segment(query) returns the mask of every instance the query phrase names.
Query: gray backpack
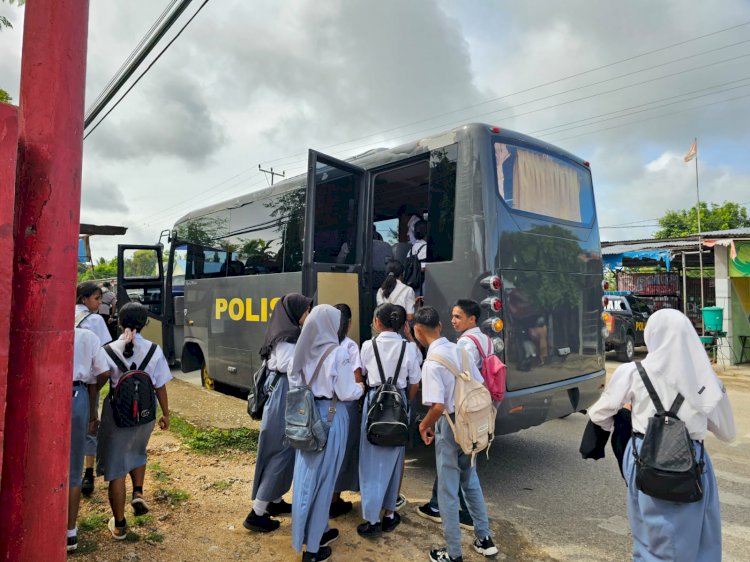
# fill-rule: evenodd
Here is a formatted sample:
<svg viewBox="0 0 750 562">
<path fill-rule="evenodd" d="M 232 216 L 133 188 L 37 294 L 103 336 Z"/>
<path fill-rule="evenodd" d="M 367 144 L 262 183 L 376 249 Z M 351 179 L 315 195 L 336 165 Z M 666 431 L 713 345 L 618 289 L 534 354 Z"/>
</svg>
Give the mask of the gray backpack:
<svg viewBox="0 0 750 562">
<path fill-rule="evenodd" d="M 324 352 L 317 365 L 313 375 L 310 380 L 306 383 L 304 373 L 301 373 L 303 386 L 293 388 L 288 391 L 286 399 L 285 424 L 285 439 L 290 446 L 296 449 L 304 451 L 320 451 L 324 449 L 327 441 L 329 428 L 336 410 L 337 397 L 334 392 L 332 403 L 326 421 L 322 420 L 315 402 L 315 397 L 311 390 L 311 386 L 317 377 L 327 356 L 339 346 L 333 345 Z"/>
</svg>

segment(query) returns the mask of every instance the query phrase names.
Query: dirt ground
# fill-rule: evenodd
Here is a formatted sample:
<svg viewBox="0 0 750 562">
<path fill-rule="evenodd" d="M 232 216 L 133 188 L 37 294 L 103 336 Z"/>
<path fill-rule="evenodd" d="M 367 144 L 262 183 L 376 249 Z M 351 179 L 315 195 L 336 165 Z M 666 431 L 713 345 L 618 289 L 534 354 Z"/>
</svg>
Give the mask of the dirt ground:
<svg viewBox="0 0 750 562">
<path fill-rule="evenodd" d="M 169 562 L 207 560 L 213 562 L 241 560 L 272 561 L 300 560 L 302 556 L 291 548 L 291 521 L 289 517 L 281 517 L 281 529 L 269 535 L 250 534 L 241 525 L 251 505 L 250 498 L 254 465 L 254 454 L 228 450 L 217 454 L 198 453 L 186 446 L 176 433 L 156 429 L 149 444 L 149 461 L 144 493 L 152 512 L 137 522 L 128 509 L 127 515 L 131 533 L 126 541 L 114 541 L 105 526 L 110 514 L 104 482 L 100 478 L 93 496 L 82 501 L 79 523 L 79 551 L 71 555 L 69 559 L 89 562 L 142 561 Z M 418 517 L 413 510 L 427 500 L 431 486 L 431 473 L 423 469 L 414 469 L 408 461 L 403 490 L 410 503 L 402 510 L 403 523 L 395 532 L 373 541 L 360 538 L 355 531 L 360 522 L 358 494 L 343 495 L 355 503 L 353 512 L 330 522 L 342 535 L 333 546 L 332 560 L 354 562 L 427 560 L 427 550 L 443 544 L 441 527 Z M 174 413 L 200 427 L 257 427 L 244 411 L 244 405 L 240 400 L 198 388 L 182 381 L 174 380 L 168 386 L 170 406 Z M 495 540 L 501 552 L 497 560 L 552 560 L 537 550 L 507 521 L 492 517 L 493 508 L 489 506 Z M 463 530 L 464 559 L 477 561 L 485 559 L 471 549 L 472 534 Z M 291 493 L 285 499 L 291 503 Z"/>
</svg>

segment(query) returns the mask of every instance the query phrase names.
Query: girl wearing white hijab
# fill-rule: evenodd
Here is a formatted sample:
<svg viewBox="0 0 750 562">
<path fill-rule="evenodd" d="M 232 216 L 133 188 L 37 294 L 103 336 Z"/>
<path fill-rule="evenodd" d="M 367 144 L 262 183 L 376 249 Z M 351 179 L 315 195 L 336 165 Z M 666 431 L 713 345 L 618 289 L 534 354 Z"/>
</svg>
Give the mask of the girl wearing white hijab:
<svg viewBox="0 0 750 562">
<path fill-rule="evenodd" d="M 628 514 L 633 537 L 633 560 L 653 561 L 672 560 L 683 562 L 719 562 L 721 558 L 721 527 L 718 491 L 712 464 L 707 452 L 704 458 L 705 465 L 702 478 L 703 498 L 696 503 L 678 503 L 654 498 L 639 491 L 635 483 L 635 466 L 632 452 L 633 442 L 639 449 L 650 418 L 657 412 L 634 363 L 627 363 L 617 369 L 599 400 L 588 411 L 589 418 L 608 432 L 612 430 L 614 416 L 624 404 L 632 403 L 632 423 L 635 440 L 631 439 L 624 453 L 623 469 L 628 488 Z M 690 321 L 680 311 L 664 308 L 653 314 L 647 323 L 644 338 L 649 351 L 642 364 L 663 404 L 672 404 L 678 393 L 685 399 L 678 412 L 692 439 L 697 457 L 702 453 L 702 441 L 709 430 L 721 441 L 732 441 L 736 432 L 732 411 L 724 386 L 713 371 L 707 355 Z"/>
<path fill-rule="evenodd" d="M 305 544 L 307 549 L 302 558 L 303 562 L 315 562 L 330 559 L 331 553 L 330 544 L 339 537 L 338 529 L 328 528 L 329 510 L 338 473 L 344 460 L 349 422 L 347 408 L 336 408 L 330 427 L 326 446 L 322 452 L 296 450 L 292 510 L 292 546 L 299 552 Z M 320 362 L 323 366 L 310 387 L 323 420 L 327 419 L 334 394 L 340 402 L 358 400 L 364 392 L 364 384 L 355 382 L 347 351 L 339 345 L 340 311 L 329 305 L 319 305 L 312 310 L 304 325 L 296 346 L 292 366 L 288 376 L 290 387 L 307 385 Z"/>
</svg>

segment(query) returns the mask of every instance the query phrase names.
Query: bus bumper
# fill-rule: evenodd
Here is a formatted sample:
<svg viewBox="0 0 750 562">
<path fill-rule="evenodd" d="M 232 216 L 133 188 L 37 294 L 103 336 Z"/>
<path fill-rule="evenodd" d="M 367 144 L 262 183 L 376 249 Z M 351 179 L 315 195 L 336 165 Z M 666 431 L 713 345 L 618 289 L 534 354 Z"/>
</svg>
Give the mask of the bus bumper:
<svg viewBox="0 0 750 562">
<path fill-rule="evenodd" d="M 605 384 L 606 370 L 602 370 L 576 378 L 522 390 L 505 393 L 504 400 L 499 406 L 496 421 L 496 435 L 511 433 L 541 424 L 546 421 L 563 417 L 575 412 L 583 411 L 592 405 L 600 396 Z"/>
</svg>

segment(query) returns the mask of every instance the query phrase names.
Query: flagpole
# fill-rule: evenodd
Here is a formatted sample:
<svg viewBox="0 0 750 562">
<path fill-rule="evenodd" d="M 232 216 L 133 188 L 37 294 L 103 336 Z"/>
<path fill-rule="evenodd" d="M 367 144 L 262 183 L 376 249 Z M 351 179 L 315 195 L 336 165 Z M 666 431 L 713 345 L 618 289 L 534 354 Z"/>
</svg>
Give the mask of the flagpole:
<svg viewBox="0 0 750 562">
<path fill-rule="evenodd" d="M 700 280 L 701 312 L 704 307 L 704 293 L 703 270 L 702 248 L 701 209 L 701 205 L 699 187 L 698 158 L 698 149 L 697 136 L 694 141 L 696 146 L 695 163 L 696 190 L 697 198 L 697 215 L 698 237 L 698 250 L 699 260 Z M 705 327 L 702 320 L 702 332 L 705 336 Z"/>
</svg>

